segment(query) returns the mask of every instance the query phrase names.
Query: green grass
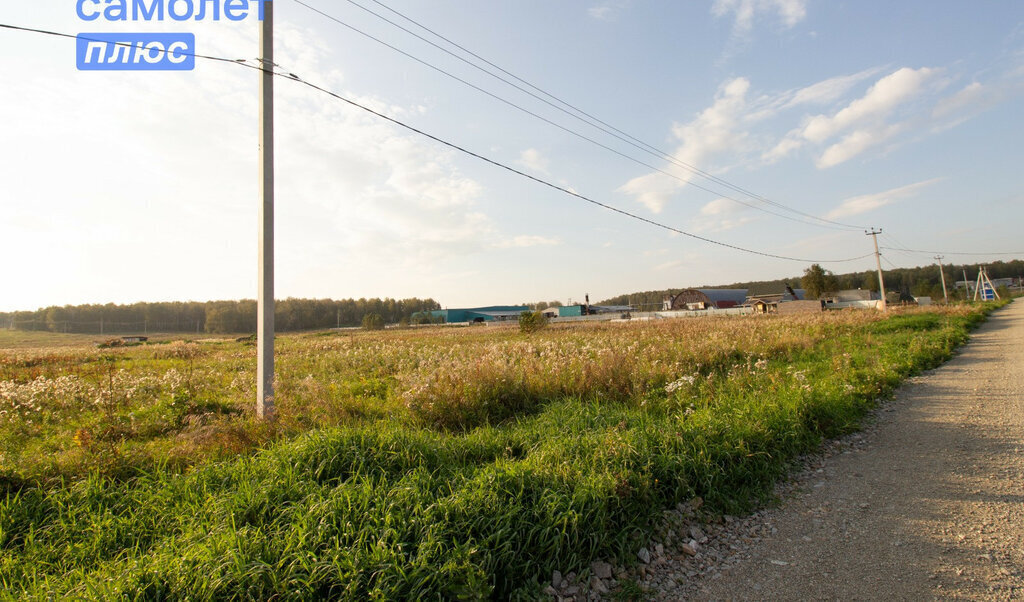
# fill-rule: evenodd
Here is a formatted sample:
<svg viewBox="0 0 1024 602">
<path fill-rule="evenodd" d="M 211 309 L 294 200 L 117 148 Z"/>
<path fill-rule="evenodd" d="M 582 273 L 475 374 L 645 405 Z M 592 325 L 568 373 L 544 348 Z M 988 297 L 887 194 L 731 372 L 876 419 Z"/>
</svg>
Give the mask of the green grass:
<svg viewBox="0 0 1024 602">
<path fill-rule="evenodd" d="M 0 598 L 176 599 L 535 599 L 552 569 L 581 571 L 596 557 L 629 559 L 662 510 L 700 495 L 711 512 L 738 513 L 763 500 L 797 455 L 814 450 L 822 440 L 855 430 L 864 414 L 908 376 L 945 361 L 993 306 L 905 312 L 886 319 L 866 313 L 550 329 L 529 335 L 483 329 L 325 336 L 305 335 L 280 340 L 279 421 L 268 425 L 251 417 L 252 348 L 235 342 L 123 349 L 111 354 L 94 350 L 11 352 L 2 358 L 0 400 L 10 404 L 0 426 L 4 440 L 0 476 Z M 622 600 L 643 593 L 624 586 Z"/>
</svg>

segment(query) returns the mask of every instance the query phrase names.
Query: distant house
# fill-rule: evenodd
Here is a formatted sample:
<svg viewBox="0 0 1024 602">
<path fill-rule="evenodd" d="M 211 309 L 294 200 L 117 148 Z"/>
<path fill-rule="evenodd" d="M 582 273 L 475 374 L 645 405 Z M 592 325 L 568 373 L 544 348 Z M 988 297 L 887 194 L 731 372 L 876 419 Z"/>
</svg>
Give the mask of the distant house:
<svg viewBox="0 0 1024 602">
<path fill-rule="evenodd" d="M 796 302 L 804 302 L 806 295 L 805 289 L 793 289 L 787 285 L 785 291 L 780 293 L 764 294 L 751 296 L 746 299 L 744 304 L 752 307 L 755 313 L 776 313 L 781 304 L 790 304 Z M 795 311 L 800 311 L 790 307 L 785 313 L 791 313 Z M 801 307 L 807 308 L 812 306 L 806 304 Z"/>
<path fill-rule="evenodd" d="M 725 309 L 740 306 L 746 301 L 748 289 L 686 289 L 673 296 L 664 298 L 663 305 L 663 311 L 682 310 Z"/>
<path fill-rule="evenodd" d="M 748 296 L 743 304 L 753 306 L 756 310 L 760 307 L 764 307 L 776 305 L 780 303 L 805 300 L 806 296 L 806 289 L 793 289 L 787 286 L 785 291 L 780 293 L 761 294 Z"/>
</svg>

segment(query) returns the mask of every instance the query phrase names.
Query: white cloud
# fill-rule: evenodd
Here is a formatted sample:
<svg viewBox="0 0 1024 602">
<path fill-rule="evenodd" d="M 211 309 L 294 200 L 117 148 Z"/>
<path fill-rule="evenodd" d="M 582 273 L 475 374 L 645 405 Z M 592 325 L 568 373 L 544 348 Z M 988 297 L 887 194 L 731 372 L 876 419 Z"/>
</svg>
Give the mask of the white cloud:
<svg viewBox="0 0 1024 602">
<path fill-rule="evenodd" d="M 665 175 L 658 173 L 653 173 L 631 179 L 617 190 L 633 196 L 636 200 L 645 206 L 654 213 L 660 213 L 681 184 Z"/>
<path fill-rule="evenodd" d="M 989 89 L 977 82 L 973 82 L 953 95 L 944 99 L 937 103 L 932 113 L 933 116 L 938 118 L 945 117 L 953 113 L 962 111 L 976 105 L 984 103 L 991 95 Z"/>
<path fill-rule="evenodd" d="M 842 97 L 855 85 L 879 72 L 879 68 L 870 68 L 857 73 L 829 78 L 795 91 L 783 108 L 788 108 L 805 104 L 827 104 L 835 101 Z"/>
<path fill-rule="evenodd" d="M 751 84 L 746 78 L 735 78 L 724 83 L 720 88 L 712 105 L 703 111 L 691 122 L 684 124 L 673 124 L 672 134 L 681 143 L 672 156 L 677 161 L 692 166 L 699 167 L 715 156 L 728 152 L 733 153 L 742 151 L 747 145 L 747 134 L 741 127 L 750 114 L 746 96 Z M 631 195 L 653 212 L 658 213 L 662 211 L 671 196 L 695 176 L 689 171 L 671 166 L 665 170 L 677 176 L 671 177 L 661 173 L 653 173 L 633 178 L 618 190 Z"/>
<path fill-rule="evenodd" d="M 759 14 L 777 14 L 785 28 L 791 28 L 801 21 L 806 17 L 806 0 L 715 0 L 710 11 L 717 17 L 722 17 L 730 13 L 734 15 L 734 34 L 739 35 L 747 34 L 753 27 L 755 19 Z"/>
<path fill-rule="evenodd" d="M 853 197 L 843 201 L 825 216 L 829 219 L 838 219 L 868 212 L 915 195 L 922 189 L 942 180 L 942 178 L 936 178 L 881 192 Z"/>
<path fill-rule="evenodd" d="M 906 128 L 900 125 L 874 127 L 856 130 L 845 136 L 838 142 L 828 147 L 815 162 L 816 166 L 820 169 L 828 168 L 842 163 L 862 153 L 869 148 L 883 143 Z"/>
<path fill-rule="evenodd" d="M 787 156 L 802 147 L 804 142 L 799 134 L 799 130 L 794 130 L 788 134 L 781 140 L 770 150 L 762 154 L 762 159 L 768 163 L 773 163 Z"/>
<path fill-rule="evenodd" d="M 918 69 L 902 68 L 882 78 L 871 87 L 864 96 L 852 102 L 833 116 L 819 115 L 810 118 L 803 127 L 802 136 L 809 141 L 820 143 L 855 125 L 870 120 L 883 118 L 899 105 L 912 99 L 921 93 L 925 83 L 937 73 L 936 69 L 924 68 Z"/>
<path fill-rule="evenodd" d="M 930 68 L 913 69 L 904 67 L 879 79 L 864 94 L 833 114 L 820 114 L 808 117 L 800 127 L 790 131 L 769 150 L 761 156 L 768 164 L 780 160 L 808 144 L 823 145 L 841 135 L 841 140 L 831 142 L 816 160 L 817 167 L 823 169 L 840 164 L 888 140 L 911 127 L 909 122 L 890 124 L 887 119 L 901 107 L 921 98 L 931 89 L 929 85 L 935 82 L 937 87 L 944 83 L 936 80 L 939 70 Z M 839 97 L 857 82 L 878 71 L 867 70 L 856 74 L 828 79 L 798 91 L 785 106 L 812 102 L 833 100 Z"/>
<path fill-rule="evenodd" d="M 520 152 L 520 157 L 517 163 L 531 171 L 548 174 L 548 160 L 536 149 L 530 148 Z"/>
<path fill-rule="evenodd" d="M 587 11 L 590 17 L 598 20 L 607 21 L 612 21 L 616 20 L 618 16 L 627 6 L 628 2 L 621 0 L 608 0 L 602 3 L 592 6 Z"/>
<path fill-rule="evenodd" d="M 704 205 L 701 209 L 697 218 L 694 223 L 694 230 L 701 232 L 711 231 L 716 232 L 733 229 L 751 221 L 755 218 L 747 213 L 749 208 L 727 198 L 718 198 Z"/>
<path fill-rule="evenodd" d="M 932 117 L 936 122 L 933 131 L 940 131 L 947 130 L 960 124 L 1001 103 L 1009 97 L 1020 94 L 1022 90 L 1020 83 L 1011 81 L 985 85 L 978 82 L 973 82 L 952 95 L 939 101 L 933 109 Z M 1023 72 L 1016 77 L 1024 77 Z"/>
<path fill-rule="evenodd" d="M 486 248 L 496 235 L 495 224 L 476 207 L 483 187 L 455 169 L 452 153 L 400 131 L 364 113 L 348 109 L 302 86 L 293 85 L 281 90 L 281 96 L 288 101 L 278 103 L 279 137 L 278 147 L 279 197 L 289 199 L 289 207 L 306 207 L 327 238 L 347 253 L 403 266 L 423 266 L 455 254 L 470 254 Z M 356 98 L 361 104 L 384 104 L 377 99 Z M 305 240 L 300 227 L 295 229 L 300 242 Z"/>
<path fill-rule="evenodd" d="M 704 205 L 700 211 L 700 215 L 705 216 L 720 216 L 736 212 L 738 208 L 737 204 L 725 198 L 719 198 Z"/>
</svg>

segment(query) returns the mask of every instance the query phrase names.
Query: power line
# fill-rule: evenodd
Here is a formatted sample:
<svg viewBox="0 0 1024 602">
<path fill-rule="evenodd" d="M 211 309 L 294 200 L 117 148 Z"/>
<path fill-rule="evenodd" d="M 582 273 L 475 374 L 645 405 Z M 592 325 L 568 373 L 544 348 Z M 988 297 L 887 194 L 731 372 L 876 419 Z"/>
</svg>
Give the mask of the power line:
<svg viewBox="0 0 1024 602">
<path fill-rule="evenodd" d="M 751 254 L 780 259 L 803 262 L 818 263 L 840 263 L 854 261 L 868 257 L 872 254 L 852 258 L 840 259 L 818 260 L 785 256 L 753 250 L 708 238 L 661 223 L 596 200 L 522 171 L 438 137 L 342 96 L 325 88 L 304 80 L 293 74 L 284 74 L 275 72 L 273 74 L 301 83 L 350 105 L 363 110 L 389 122 L 492 165 L 597 206 L 669 231 L 712 244 Z"/>
<path fill-rule="evenodd" d="M 893 245 L 897 245 L 894 247 L 882 247 L 887 250 L 892 250 L 902 254 L 907 257 L 913 257 L 913 254 L 907 251 L 903 245 L 894 237 L 886 232 L 882 232 L 881 236 L 891 241 Z"/>
<path fill-rule="evenodd" d="M 122 46 L 132 48 L 136 47 L 134 43 L 120 42 L 107 42 L 107 41 L 88 37 L 84 35 L 77 35 L 33 28 L 23 27 L 0 23 L 0 28 L 47 35 L 57 37 L 73 39 L 78 39 L 95 42 L 108 43 L 117 46 Z M 189 56 L 213 61 L 237 64 L 254 69 L 260 69 L 257 67 L 246 63 L 247 59 L 233 59 L 222 57 L 187 52 L 180 50 L 176 50 L 175 53 L 181 56 Z M 160 52 L 165 54 L 169 52 L 165 49 L 153 48 L 148 50 Z"/>
<path fill-rule="evenodd" d="M 456 144 L 419 129 L 306 80 L 295 74 L 276 71 L 261 64 L 257 66 L 247 64 L 245 60 L 196 54 L 195 57 L 237 65 L 264 72 L 302 84 L 405 129 L 487 163 L 594 205 L 647 224 L 714 245 L 750 254 L 778 259 L 808 263 L 842 263 L 855 261 L 868 257 L 872 254 L 842 259 L 810 259 L 787 256 L 750 249 L 704 237 L 630 212 L 593 199 L 462 147 Z M 8 25 L 0 23 L 0 27 L 74 39 L 74 35 L 38 29 L 33 29 Z"/>
<path fill-rule="evenodd" d="M 960 253 L 947 251 L 929 251 L 909 249 L 893 236 L 887 233 L 881 235 L 891 240 L 895 247 L 880 247 L 885 250 L 896 251 L 908 256 L 912 254 L 943 255 L 941 254 L 960 255 L 976 255 L 980 256 L 999 255 L 1008 255 L 1023 256 L 1024 252 L 964 252 Z"/>
<path fill-rule="evenodd" d="M 560 106 L 485 68 L 420 35 L 353 0 L 346 0 L 351 4 L 480 71 L 572 117 L 651 155 L 670 162 L 689 171 L 694 174 L 764 203 L 825 223 L 846 228 L 861 229 L 861 227 L 838 222 L 810 214 L 764 197 L 698 168 L 675 157 L 670 153 L 659 149 L 602 120 L 572 104 L 516 75 L 458 43 L 378 0 L 371 0 L 376 4 L 489 66 L 562 105 Z M 299 4 L 315 12 L 323 13 L 301 0 L 294 0 Z"/>
<path fill-rule="evenodd" d="M 883 249 L 930 255 L 940 254 L 951 255 L 982 256 L 992 256 L 990 255 L 1007 256 L 1011 255 L 1018 256 L 1024 256 L 1024 251 L 1016 252 L 958 252 L 942 250 L 921 250 L 902 248 L 882 247 Z"/>
<path fill-rule="evenodd" d="M 644 167 L 714 195 L 762 212 L 803 224 L 836 229 L 860 229 L 861 227 L 832 221 L 799 211 L 761 197 L 678 160 L 663 151 L 645 149 L 615 133 L 567 111 L 507 80 L 460 57 L 356 3 L 348 1 L 375 15 L 468 64 L 542 101 L 558 110 L 646 152 L 674 163 L 690 171 L 758 200 L 830 225 L 812 222 L 775 212 L 722 193 L 684 178 L 620 151 L 588 136 L 551 120 L 535 112 L 474 84 L 469 81 L 397 47 L 301 0 L 293 0 L 298 4 L 362 36 L 494 99 L 574 136 L 597 146 Z"/>
</svg>

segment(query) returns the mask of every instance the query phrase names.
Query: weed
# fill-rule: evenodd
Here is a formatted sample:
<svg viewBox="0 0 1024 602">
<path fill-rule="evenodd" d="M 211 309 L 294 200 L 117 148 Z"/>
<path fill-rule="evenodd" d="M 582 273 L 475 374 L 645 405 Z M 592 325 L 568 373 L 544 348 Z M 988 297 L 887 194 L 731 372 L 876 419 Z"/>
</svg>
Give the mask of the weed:
<svg viewBox="0 0 1024 602">
<path fill-rule="evenodd" d="M 251 411 L 254 350 L 245 342 L 169 345 L 159 349 L 0 351 L 0 598 L 62 598 L 524 599 L 537 594 L 537 577 L 554 569 L 581 571 L 594 557 L 625 558 L 635 553 L 635 534 L 649 528 L 662 509 L 700 496 L 710 513 L 738 513 L 770 495 L 772 484 L 798 455 L 814 449 L 822 439 L 854 430 L 867 410 L 905 378 L 948 358 L 989 309 L 908 310 L 889 318 L 867 313 L 545 328 L 526 337 L 511 329 L 405 330 L 326 337 L 282 337 L 278 343 L 278 421 L 257 421 Z M 638 584 L 626 582 L 615 595 L 624 600 L 644 599 Z"/>
</svg>

